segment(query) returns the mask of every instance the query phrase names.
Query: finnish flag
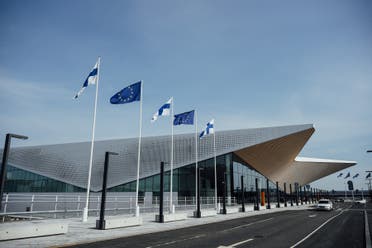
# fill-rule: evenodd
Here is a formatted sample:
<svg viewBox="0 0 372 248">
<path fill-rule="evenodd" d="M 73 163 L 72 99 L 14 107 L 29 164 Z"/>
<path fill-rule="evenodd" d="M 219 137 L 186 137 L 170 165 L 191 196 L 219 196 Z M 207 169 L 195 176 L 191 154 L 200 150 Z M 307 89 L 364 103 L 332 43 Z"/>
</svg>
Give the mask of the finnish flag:
<svg viewBox="0 0 372 248">
<path fill-rule="evenodd" d="M 158 118 L 160 116 L 169 116 L 170 114 L 170 110 L 173 98 L 170 98 L 166 103 L 162 105 L 160 109 L 154 114 L 151 120 L 151 122 L 155 122 Z"/>
<path fill-rule="evenodd" d="M 214 119 L 211 120 L 211 121 L 207 123 L 205 130 L 204 130 L 200 133 L 199 138 L 202 138 L 207 135 L 215 133 L 214 132 Z"/>
<path fill-rule="evenodd" d="M 89 74 L 84 83 L 82 87 L 79 91 L 74 97 L 74 99 L 77 99 L 83 92 L 88 85 L 95 85 L 97 82 L 98 78 L 98 74 L 99 60 L 98 60 L 92 70 Z"/>
</svg>

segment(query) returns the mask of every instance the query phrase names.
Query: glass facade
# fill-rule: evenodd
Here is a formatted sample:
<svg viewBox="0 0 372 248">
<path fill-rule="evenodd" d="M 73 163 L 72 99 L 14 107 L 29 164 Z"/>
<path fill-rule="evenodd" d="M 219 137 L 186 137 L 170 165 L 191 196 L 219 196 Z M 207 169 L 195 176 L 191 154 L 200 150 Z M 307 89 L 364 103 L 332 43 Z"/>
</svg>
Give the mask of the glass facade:
<svg viewBox="0 0 372 248">
<path fill-rule="evenodd" d="M 8 165 L 7 168 L 7 178 L 6 178 L 4 191 L 5 193 L 10 192 L 82 192 L 86 191 L 85 189 L 69 184 L 40 175 L 27 171 Z"/>
<path fill-rule="evenodd" d="M 261 196 L 265 197 L 265 202 L 267 202 L 267 196 L 269 192 L 272 203 L 276 201 L 276 184 L 270 181 L 268 186 L 270 192 L 267 191 L 267 178 L 255 170 L 250 166 L 244 162 L 238 157 L 234 153 L 233 158 L 232 172 L 231 176 L 233 179 L 232 196 L 237 198 L 240 203 L 242 198 L 241 185 L 241 176 L 243 176 L 244 197 L 246 202 L 254 203 L 256 200 L 257 191 L 256 190 L 256 178 L 258 182 L 258 192 L 260 192 L 259 202 L 261 200 Z"/>
<path fill-rule="evenodd" d="M 195 196 L 195 186 L 196 182 L 195 173 L 195 164 L 190 164 L 173 170 L 173 192 L 178 192 L 178 196 Z M 202 168 L 201 171 L 201 175 L 200 186 L 201 196 L 214 196 L 215 183 L 214 176 L 214 159 L 209 159 L 198 163 L 198 167 Z M 140 179 L 139 191 L 143 193 L 146 192 L 152 192 L 156 195 L 158 195 L 160 191 L 160 175 L 159 174 L 145 178 Z M 217 176 L 219 181 L 222 180 L 225 170 L 230 171 L 231 163 L 231 154 L 221 156 L 217 157 Z M 111 192 L 135 192 L 136 180 L 128 183 L 116 186 L 107 190 Z M 164 178 L 164 191 L 166 192 L 170 190 L 170 172 L 166 171 Z M 220 191 L 222 197 L 222 186 L 218 185 L 218 191 Z M 229 177 L 228 179 L 228 188 L 231 185 Z M 227 192 L 230 196 L 231 191 Z"/>
<path fill-rule="evenodd" d="M 223 197 L 224 186 L 221 182 L 226 181 L 226 197 L 236 197 L 240 202 L 241 196 L 241 176 L 243 176 L 245 199 L 246 202 L 256 202 L 256 189 L 255 180 L 258 179 L 258 190 L 267 195 L 267 179 L 233 153 L 230 153 L 216 157 L 217 179 L 217 187 L 218 197 Z M 5 185 L 5 192 L 84 192 L 85 189 L 30 172 L 14 167 L 8 165 L 7 172 L 7 179 Z M 196 179 L 195 164 L 191 164 L 173 170 L 173 192 L 178 192 L 178 197 L 184 197 L 195 196 L 195 189 Z M 202 161 L 197 164 L 201 168 L 200 177 L 200 192 L 202 197 L 214 197 L 215 191 L 214 158 Z M 154 197 L 160 194 L 160 174 L 152 176 L 140 179 L 139 188 L 140 195 L 144 195 L 145 192 L 153 192 Z M 136 192 L 136 180 L 128 183 L 122 184 L 108 189 L 109 192 Z M 164 178 L 164 191 L 169 193 L 170 187 L 170 172 L 166 171 Z M 273 182 L 269 182 L 270 196 L 272 202 L 276 201 L 276 186 Z"/>
<path fill-rule="evenodd" d="M 258 188 L 260 192 L 264 192 L 267 196 L 267 179 L 261 174 L 244 162 L 234 154 L 230 153 L 224 155 L 218 156 L 216 160 L 217 174 L 217 183 L 226 180 L 226 197 L 236 197 L 239 201 L 241 198 L 241 175 L 244 179 L 245 202 L 254 202 L 256 199 L 256 191 L 255 180 L 258 179 Z M 178 197 L 191 196 L 195 196 L 195 189 L 196 179 L 195 164 L 191 164 L 180 168 L 174 169 L 173 174 L 173 191 L 178 193 Z M 214 158 L 198 162 L 198 166 L 201 168 L 200 177 L 200 193 L 202 197 L 214 197 L 215 186 L 214 173 Z M 153 192 L 154 195 L 158 195 L 160 190 L 160 174 L 141 179 L 139 190 L 143 195 L 146 192 Z M 113 187 L 107 190 L 113 192 L 135 192 L 135 181 Z M 170 172 L 166 171 L 164 179 L 164 191 L 169 193 L 170 177 Z M 276 195 L 276 186 L 273 182 L 269 181 L 270 196 L 274 203 Z M 218 197 L 222 197 L 223 193 L 223 183 L 218 183 L 217 187 Z"/>
</svg>

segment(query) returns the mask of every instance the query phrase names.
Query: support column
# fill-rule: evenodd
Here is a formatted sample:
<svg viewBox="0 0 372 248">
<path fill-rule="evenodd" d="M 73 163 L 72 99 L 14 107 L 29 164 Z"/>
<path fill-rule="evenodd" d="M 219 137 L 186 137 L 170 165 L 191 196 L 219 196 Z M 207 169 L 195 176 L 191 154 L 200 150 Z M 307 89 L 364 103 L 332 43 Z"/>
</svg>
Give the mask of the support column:
<svg viewBox="0 0 372 248">
<path fill-rule="evenodd" d="M 269 180 L 267 177 L 266 181 L 267 195 L 267 200 L 268 204 L 267 205 L 267 209 L 271 209 L 270 202 L 270 191 L 269 184 Z"/>
<path fill-rule="evenodd" d="M 280 208 L 280 195 L 279 188 L 279 184 L 280 183 L 276 182 L 276 186 L 277 196 L 277 208 Z"/>
<path fill-rule="evenodd" d="M 286 187 L 286 183 L 284 183 L 284 206 L 287 207 L 287 196 Z"/>
<path fill-rule="evenodd" d="M 293 205 L 293 195 L 292 188 L 292 184 L 290 184 L 290 203 L 292 207 Z"/>
<path fill-rule="evenodd" d="M 255 206 L 254 205 L 254 210 L 257 210 L 258 212 L 259 208 L 259 203 L 260 205 L 259 197 L 260 191 L 259 193 L 258 184 L 258 178 L 255 178 L 256 195 Z"/>
</svg>

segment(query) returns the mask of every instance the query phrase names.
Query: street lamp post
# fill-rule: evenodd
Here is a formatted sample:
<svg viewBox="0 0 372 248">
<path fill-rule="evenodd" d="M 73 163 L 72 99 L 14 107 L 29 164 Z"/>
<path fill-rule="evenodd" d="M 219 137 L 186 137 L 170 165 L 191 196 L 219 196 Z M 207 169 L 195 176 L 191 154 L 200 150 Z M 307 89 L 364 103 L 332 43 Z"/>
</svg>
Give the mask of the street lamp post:
<svg viewBox="0 0 372 248">
<path fill-rule="evenodd" d="M 200 204 L 201 206 L 200 199 L 200 171 L 204 169 L 200 167 L 198 167 L 197 174 L 197 208 L 195 216 L 197 218 L 201 218 L 201 208 Z"/>
<path fill-rule="evenodd" d="M 159 208 L 159 214 L 158 221 L 159 223 L 163 223 L 164 221 L 163 209 L 164 193 L 164 164 L 166 164 L 162 161 L 160 164 L 160 191 Z"/>
<path fill-rule="evenodd" d="M 227 185 L 226 180 L 227 173 L 225 171 L 224 174 L 224 179 L 222 183 L 223 185 L 223 197 L 222 202 L 223 200 L 223 205 L 222 214 L 226 214 L 227 213 L 226 208 L 226 194 L 227 188 L 226 190 Z"/>
<path fill-rule="evenodd" d="M 267 200 L 268 204 L 267 205 L 267 209 L 271 209 L 270 200 L 270 189 L 269 184 L 269 180 L 267 177 L 266 181 L 267 195 Z"/>
<path fill-rule="evenodd" d="M 242 174 L 241 179 L 241 184 L 242 194 L 241 196 L 242 200 L 241 198 L 242 202 L 242 212 L 245 212 L 245 204 L 244 206 L 245 202 L 245 194 L 244 185 L 244 181 L 243 181 L 244 179 Z"/>
<path fill-rule="evenodd" d="M 96 228 L 102 230 L 106 229 L 105 228 L 105 206 L 106 200 L 107 184 L 107 180 L 109 161 L 109 155 L 118 155 L 118 153 L 110 152 L 106 152 L 105 155 L 104 169 L 103 178 L 102 192 L 101 201 L 100 215 L 100 219 L 96 221 Z"/>
<path fill-rule="evenodd" d="M 299 184 L 295 183 L 295 187 L 296 199 L 295 197 L 296 202 L 296 206 L 299 206 L 299 198 L 298 185 Z"/>
<path fill-rule="evenodd" d="M 277 208 L 280 208 L 280 197 L 279 184 L 277 180 L 276 184 L 276 188 L 277 200 Z"/>
<path fill-rule="evenodd" d="M 258 178 L 255 178 L 256 195 L 256 198 L 255 203 L 256 203 L 254 207 L 255 208 L 253 209 L 258 211 L 259 210 L 260 200 L 260 192 L 258 186 Z"/>
<path fill-rule="evenodd" d="M 287 194 L 286 187 L 286 183 L 284 183 L 284 195 L 283 193 L 284 201 L 284 206 L 287 207 Z"/>
<path fill-rule="evenodd" d="M 0 211 L 2 208 L 2 201 L 4 188 L 5 184 L 6 176 L 6 168 L 9 154 L 11 141 L 11 138 L 13 138 L 25 140 L 29 138 L 26 136 L 15 134 L 8 133 L 6 136 L 4 148 L 3 152 L 2 165 L 0 176 Z"/>
</svg>

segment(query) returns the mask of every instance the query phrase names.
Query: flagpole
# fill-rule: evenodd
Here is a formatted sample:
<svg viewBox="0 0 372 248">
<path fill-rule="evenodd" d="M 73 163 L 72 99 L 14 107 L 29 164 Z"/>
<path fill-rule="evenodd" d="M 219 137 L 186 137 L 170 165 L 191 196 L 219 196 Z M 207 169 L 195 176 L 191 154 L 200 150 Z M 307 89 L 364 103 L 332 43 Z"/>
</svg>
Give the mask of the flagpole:
<svg viewBox="0 0 372 248">
<path fill-rule="evenodd" d="M 196 169 L 195 172 L 195 183 L 196 187 L 195 188 L 195 197 L 197 198 L 198 186 L 197 181 L 198 183 L 198 153 L 197 136 L 197 111 L 195 108 L 195 159 L 196 163 L 195 168 Z M 198 204 L 196 201 L 196 208 Z M 195 200 L 197 201 L 197 199 Z"/>
<path fill-rule="evenodd" d="M 136 209 L 135 216 L 138 217 L 139 215 L 138 195 L 139 191 L 139 181 L 140 163 L 141 145 L 142 124 L 142 105 L 143 97 L 142 99 L 143 89 L 143 81 L 141 81 L 140 96 L 140 111 L 139 122 L 139 135 L 138 152 L 137 169 L 137 173 L 136 192 Z"/>
<path fill-rule="evenodd" d="M 174 213 L 173 202 L 173 196 L 172 198 L 173 192 L 173 167 L 174 153 L 173 148 L 174 150 L 174 127 L 173 123 L 174 105 L 174 99 L 172 96 L 171 105 L 171 119 L 170 117 L 171 123 L 171 157 L 170 161 L 171 165 L 170 174 L 170 194 L 169 211 L 170 213 Z"/>
<path fill-rule="evenodd" d="M 90 187 L 91 176 L 92 166 L 94 147 L 95 132 L 96 116 L 97 104 L 98 94 L 99 78 L 101 57 L 98 57 L 97 75 L 96 92 L 95 97 L 94 112 L 93 117 L 92 134 L 91 147 L 89 164 L 88 177 L 86 199 L 85 208 L 84 206 L 83 213 L 82 222 L 87 222 L 88 218 L 89 199 Z"/>
<path fill-rule="evenodd" d="M 215 207 L 217 211 L 217 176 L 216 159 L 216 147 L 215 130 L 215 126 L 213 122 L 213 138 L 214 154 L 214 165 L 215 187 Z"/>
</svg>

